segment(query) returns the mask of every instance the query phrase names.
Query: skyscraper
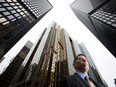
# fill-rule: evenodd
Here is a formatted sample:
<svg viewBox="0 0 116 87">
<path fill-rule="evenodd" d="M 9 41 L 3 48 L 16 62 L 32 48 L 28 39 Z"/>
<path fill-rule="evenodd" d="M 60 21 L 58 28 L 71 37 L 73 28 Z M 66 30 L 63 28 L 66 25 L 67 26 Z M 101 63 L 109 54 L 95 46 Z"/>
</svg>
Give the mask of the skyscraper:
<svg viewBox="0 0 116 87">
<path fill-rule="evenodd" d="M 1 70 L 0 71 L 1 71 L 0 76 L 0 86 L 3 87 L 8 87 L 10 83 L 13 79 L 19 68 L 22 63 L 25 59 L 25 58 L 29 52 L 33 44 L 32 42 L 28 41 L 27 42 L 23 48 L 21 50 L 16 56 L 15 58 L 12 58 L 12 61 L 11 59 L 9 64 L 7 64 L 8 62 L 4 65 L 5 64 L 1 64 L 0 67 L 3 67 L 5 69 Z M 8 66 L 8 67 L 5 66 L 9 65 Z"/>
<path fill-rule="evenodd" d="M 14 44 L 30 30 L 44 15 L 52 9 L 52 5 L 50 4 L 48 0 L 0 0 L 0 60 L 1 58 Z"/>
<path fill-rule="evenodd" d="M 114 0 L 77 0 L 70 5 L 75 14 L 80 21 L 95 35 L 108 50 L 116 57 L 116 1 Z"/>
<path fill-rule="evenodd" d="M 9 86 L 10 87 L 57 87 L 61 76 L 70 75 L 74 74 L 75 70 L 73 67 L 73 63 L 74 57 L 80 53 L 82 53 L 80 48 L 77 42 L 73 40 L 72 39 L 68 33 L 60 26 L 57 23 L 53 22 L 49 27 L 45 29 L 37 40 L 36 42 L 28 54 L 25 58 L 24 60 L 17 71 L 17 72 L 14 77 Z M 102 81 L 99 83 L 103 84 Z M 101 77 L 99 76 L 100 78 L 98 79 L 101 79 Z M 96 77 L 95 75 L 94 77 Z"/>
</svg>

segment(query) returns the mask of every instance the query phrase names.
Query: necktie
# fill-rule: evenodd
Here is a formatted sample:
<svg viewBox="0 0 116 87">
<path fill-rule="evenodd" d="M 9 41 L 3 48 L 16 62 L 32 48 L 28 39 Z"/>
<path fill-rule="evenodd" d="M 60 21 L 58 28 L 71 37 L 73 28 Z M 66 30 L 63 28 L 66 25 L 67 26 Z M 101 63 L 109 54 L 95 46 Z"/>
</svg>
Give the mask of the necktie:
<svg viewBox="0 0 116 87">
<path fill-rule="evenodd" d="M 91 80 L 90 80 L 88 76 L 86 76 L 85 79 L 88 83 L 90 87 L 95 87 Z"/>
</svg>

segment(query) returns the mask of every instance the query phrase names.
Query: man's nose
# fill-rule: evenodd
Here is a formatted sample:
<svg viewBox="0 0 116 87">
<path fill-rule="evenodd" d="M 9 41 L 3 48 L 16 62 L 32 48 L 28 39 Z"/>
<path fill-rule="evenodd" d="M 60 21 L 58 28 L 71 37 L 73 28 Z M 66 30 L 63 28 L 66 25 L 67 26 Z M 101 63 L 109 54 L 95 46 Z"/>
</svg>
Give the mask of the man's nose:
<svg viewBox="0 0 116 87">
<path fill-rule="evenodd" d="M 86 60 L 84 59 L 81 60 L 84 62 L 86 62 Z"/>
</svg>

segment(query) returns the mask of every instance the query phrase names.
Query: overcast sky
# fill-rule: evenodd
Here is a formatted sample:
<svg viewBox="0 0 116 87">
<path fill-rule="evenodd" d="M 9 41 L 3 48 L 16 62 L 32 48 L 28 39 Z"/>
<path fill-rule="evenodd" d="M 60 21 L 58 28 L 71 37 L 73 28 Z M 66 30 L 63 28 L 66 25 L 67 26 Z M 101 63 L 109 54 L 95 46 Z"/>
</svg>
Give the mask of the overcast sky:
<svg viewBox="0 0 116 87">
<path fill-rule="evenodd" d="M 49 12 L 30 30 L 28 34 L 26 34 L 24 38 L 19 41 L 20 42 L 13 48 L 12 49 L 13 53 L 11 52 L 7 53 L 6 57 L 14 56 L 12 55 L 17 54 L 14 52 L 18 52 L 16 48 L 15 47 L 21 47 L 22 42 L 23 42 L 23 46 L 26 41 L 30 39 L 33 43 L 37 39 L 40 33 L 54 21 L 56 22 L 67 31 L 72 38 L 73 40 L 77 40 L 79 43 L 83 42 L 88 50 L 96 65 L 101 74 L 106 82 L 108 83 L 109 87 L 114 87 L 114 78 L 116 78 L 116 69 L 113 68 L 116 67 L 116 58 L 114 58 L 110 52 L 100 43 L 98 39 L 97 40 L 91 32 L 80 22 L 74 14 L 69 5 L 75 0 L 49 0 L 53 6 L 53 9 Z M 5 60 L 8 61 L 8 59 L 6 58 L 2 64 L 4 65 L 5 64 Z M 2 69 L 1 66 L 0 69 Z"/>
</svg>

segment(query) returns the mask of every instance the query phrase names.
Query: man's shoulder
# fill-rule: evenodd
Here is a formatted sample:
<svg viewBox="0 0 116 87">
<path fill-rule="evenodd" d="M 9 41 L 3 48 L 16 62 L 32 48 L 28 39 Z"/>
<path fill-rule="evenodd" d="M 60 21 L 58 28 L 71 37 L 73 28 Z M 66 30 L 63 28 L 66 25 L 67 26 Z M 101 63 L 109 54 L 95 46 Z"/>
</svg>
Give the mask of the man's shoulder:
<svg viewBox="0 0 116 87">
<path fill-rule="evenodd" d="M 82 84 L 81 86 L 79 82 L 78 84 L 78 80 L 75 80 L 78 78 L 75 78 L 75 75 L 70 75 L 68 76 L 63 76 L 61 80 L 61 84 L 60 82 L 61 86 L 59 87 L 82 87 Z"/>
<path fill-rule="evenodd" d="M 63 76 L 60 80 L 60 86 L 58 87 L 74 87 L 74 81 L 75 83 L 73 76 L 74 75 L 70 75 L 66 76 Z"/>
<path fill-rule="evenodd" d="M 64 76 L 61 78 L 68 80 L 73 80 L 74 79 L 74 75 L 67 75 L 69 76 Z"/>
</svg>

